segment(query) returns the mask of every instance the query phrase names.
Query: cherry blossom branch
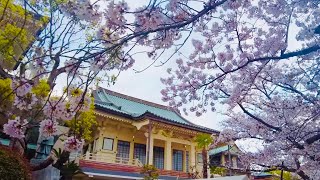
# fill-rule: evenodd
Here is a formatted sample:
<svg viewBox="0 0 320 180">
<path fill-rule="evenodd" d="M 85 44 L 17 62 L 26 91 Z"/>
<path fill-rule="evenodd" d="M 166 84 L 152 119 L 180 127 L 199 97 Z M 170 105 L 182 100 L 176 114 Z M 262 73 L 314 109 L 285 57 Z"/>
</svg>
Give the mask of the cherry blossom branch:
<svg viewBox="0 0 320 180">
<path fill-rule="evenodd" d="M 92 55 L 82 58 L 82 60 L 93 58 L 99 54 L 103 54 L 117 47 L 122 45 L 135 38 L 141 36 L 145 36 L 152 33 L 156 32 L 165 31 L 172 29 L 178 29 L 190 24 L 191 24 L 196 21 L 200 18 L 206 14 L 210 11 L 223 4 L 229 0 L 221 0 L 221 1 L 213 3 L 210 0 L 210 3 L 203 8 L 205 9 L 202 10 L 197 14 L 191 18 L 187 20 L 180 22 L 168 25 L 164 25 L 159 27 L 160 28 L 150 29 L 151 30 L 137 32 L 127 36 L 127 37 L 121 39 L 121 41 L 115 45 L 111 46 L 110 48 L 106 48 L 106 49 L 100 52 L 93 53 Z"/>
<path fill-rule="evenodd" d="M 315 142 L 320 140 L 320 133 L 317 134 L 307 139 L 306 140 L 305 142 L 309 145 L 313 144 Z"/>
<path fill-rule="evenodd" d="M 245 109 L 241 103 L 238 103 L 239 106 L 245 114 L 249 115 L 250 117 L 256 120 L 266 126 L 272 129 L 277 131 L 281 131 L 281 128 L 280 127 L 276 127 L 271 125 L 267 123 L 263 120 L 261 118 L 257 117 L 252 114 L 246 109 Z"/>
</svg>

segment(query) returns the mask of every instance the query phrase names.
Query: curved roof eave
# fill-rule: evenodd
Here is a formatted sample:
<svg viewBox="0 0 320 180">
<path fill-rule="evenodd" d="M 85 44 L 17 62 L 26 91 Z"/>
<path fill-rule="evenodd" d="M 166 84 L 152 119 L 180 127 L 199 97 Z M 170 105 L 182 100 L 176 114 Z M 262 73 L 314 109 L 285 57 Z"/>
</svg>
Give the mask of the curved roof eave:
<svg viewBox="0 0 320 180">
<path fill-rule="evenodd" d="M 98 104 L 95 104 L 96 108 L 105 112 L 111 113 L 117 115 L 123 116 L 129 119 L 139 121 L 147 118 L 152 120 L 161 122 L 166 124 L 175 125 L 193 130 L 195 130 L 206 133 L 214 134 L 218 134 L 220 133 L 219 131 L 203 127 L 200 127 L 194 124 L 189 125 L 178 122 L 174 122 L 168 121 L 168 119 L 161 117 L 148 111 L 147 111 L 142 114 L 138 116 L 134 116 L 129 114 L 118 111 L 115 111 L 104 107 Z"/>
</svg>

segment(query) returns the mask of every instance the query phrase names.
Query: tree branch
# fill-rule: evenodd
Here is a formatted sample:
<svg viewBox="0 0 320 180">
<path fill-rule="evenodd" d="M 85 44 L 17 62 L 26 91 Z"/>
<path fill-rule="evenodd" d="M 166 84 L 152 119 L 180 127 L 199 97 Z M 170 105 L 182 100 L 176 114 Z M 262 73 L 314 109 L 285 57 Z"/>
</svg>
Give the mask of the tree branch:
<svg viewBox="0 0 320 180">
<path fill-rule="evenodd" d="M 320 134 L 316 134 L 318 135 L 315 135 L 311 137 L 306 140 L 306 143 L 310 145 L 311 144 L 319 140 L 320 140 Z"/>
<path fill-rule="evenodd" d="M 257 117 L 252 114 L 246 109 L 241 105 L 243 104 L 238 103 L 239 106 L 245 114 L 249 115 L 250 117 L 256 120 L 266 126 L 277 131 L 281 131 L 281 128 L 280 127 L 276 127 L 271 125 L 267 123 L 263 120 L 261 118 Z"/>
</svg>

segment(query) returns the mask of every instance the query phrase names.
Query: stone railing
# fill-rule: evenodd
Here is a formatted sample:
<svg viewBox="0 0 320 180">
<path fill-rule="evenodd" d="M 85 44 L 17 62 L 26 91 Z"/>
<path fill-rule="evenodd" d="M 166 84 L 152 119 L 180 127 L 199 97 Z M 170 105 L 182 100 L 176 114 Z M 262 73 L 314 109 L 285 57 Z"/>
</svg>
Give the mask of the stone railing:
<svg viewBox="0 0 320 180">
<path fill-rule="evenodd" d="M 86 153 L 80 158 L 87 161 L 101 162 L 108 163 L 118 164 L 129 165 L 135 166 L 142 167 L 143 165 L 139 159 L 134 159 L 118 157 L 114 156 L 115 155 L 102 154 Z"/>
</svg>

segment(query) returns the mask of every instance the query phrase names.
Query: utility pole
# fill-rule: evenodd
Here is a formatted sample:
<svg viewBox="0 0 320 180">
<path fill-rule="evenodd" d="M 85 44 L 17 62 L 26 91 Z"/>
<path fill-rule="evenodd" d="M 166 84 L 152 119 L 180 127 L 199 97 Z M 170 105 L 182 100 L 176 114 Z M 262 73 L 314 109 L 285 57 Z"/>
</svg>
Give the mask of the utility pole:
<svg viewBox="0 0 320 180">
<path fill-rule="evenodd" d="M 283 180 L 283 171 L 284 165 L 284 161 L 282 161 L 281 170 L 281 175 L 280 179 Z"/>
<path fill-rule="evenodd" d="M 228 145 L 228 154 L 229 164 L 228 162 L 229 168 L 229 176 L 231 176 L 231 165 L 232 167 L 231 161 L 231 157 L 230 150 L 231 148 L 229 144 Z"/>
</svg>

